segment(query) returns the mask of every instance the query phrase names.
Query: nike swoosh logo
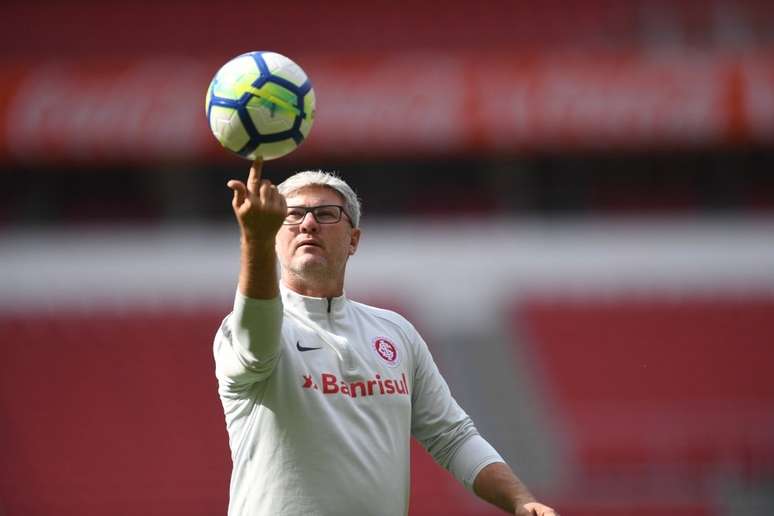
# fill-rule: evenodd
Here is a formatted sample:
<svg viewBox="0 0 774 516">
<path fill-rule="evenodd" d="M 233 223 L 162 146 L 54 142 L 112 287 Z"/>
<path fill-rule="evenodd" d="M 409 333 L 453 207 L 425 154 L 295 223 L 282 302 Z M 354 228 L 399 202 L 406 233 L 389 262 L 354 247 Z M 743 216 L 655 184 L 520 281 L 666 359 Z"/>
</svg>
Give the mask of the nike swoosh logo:
<svg viewBox="0 0 774 516">
<path fill-rule="evenodd" d="M 297 341 L 297 345 L 296 346 L 299 351 L 303 352 L 313 350 L 317 350 L 322 348 L 320 347 L 305 347 L 300 345 L 300 341 Z"/>
</svg>

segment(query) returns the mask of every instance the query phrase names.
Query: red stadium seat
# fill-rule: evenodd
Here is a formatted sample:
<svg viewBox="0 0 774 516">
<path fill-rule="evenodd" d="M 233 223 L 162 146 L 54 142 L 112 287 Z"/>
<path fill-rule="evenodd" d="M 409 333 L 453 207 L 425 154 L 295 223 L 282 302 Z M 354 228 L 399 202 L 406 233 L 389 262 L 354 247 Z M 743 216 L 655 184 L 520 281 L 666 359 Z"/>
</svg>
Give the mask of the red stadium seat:
<svg viewBox="0 0 774 516">
<path fill-rule="evenodd" d="M 513 320 L 519 323 L 539 366 L 550 380 L 551 397 L 567 423 L 582 471 L 633 471 L 652 467 L 699 476 L 729 469 L 751 473 L 770 471 L 774 464 L 774 375 L 770 374 L 774 358 L 774 297 L 750 298 L 667 298 L 566 301 L 529 300 L 518 305 Z"/>
<path fill-rule="evenodd" d="M 0 316 L 0 415 L 3 419 L 0 452 L 4 466 L 0 473 L 0 496 L 6 516 L 83 515 L 205 515 L 225 513 L 230 465 L 225 428 L 216 390 L 210 340 L 222 316 L 217 310 L 203 310 L 191 313 L 79 314 L 64 316 Z"/>
</svg>

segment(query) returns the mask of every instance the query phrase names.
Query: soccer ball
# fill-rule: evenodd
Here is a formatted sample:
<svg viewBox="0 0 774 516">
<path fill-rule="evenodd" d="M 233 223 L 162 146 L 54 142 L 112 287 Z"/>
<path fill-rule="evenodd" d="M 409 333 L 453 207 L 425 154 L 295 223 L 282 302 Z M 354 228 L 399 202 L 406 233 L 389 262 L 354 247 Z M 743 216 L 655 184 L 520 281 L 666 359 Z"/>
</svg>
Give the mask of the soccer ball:
<svg viewBox="0 0 774 516">
<path fill-rule="evenodd" d="M 206 114 L 212 133 L 224 147 L 249 160 L 254 160 L 258 157 L 268 160 L 278 158 L 291 152 L 308 136 L 313 123 L 315 111 L 315 94 L 309 79 L 303 70 L 290 59 L 278 53 L 257 51 L 243 54 L 234 58 L 221 67 L 212 80 L 207 91 L 205 103 Z"/>
</svg>

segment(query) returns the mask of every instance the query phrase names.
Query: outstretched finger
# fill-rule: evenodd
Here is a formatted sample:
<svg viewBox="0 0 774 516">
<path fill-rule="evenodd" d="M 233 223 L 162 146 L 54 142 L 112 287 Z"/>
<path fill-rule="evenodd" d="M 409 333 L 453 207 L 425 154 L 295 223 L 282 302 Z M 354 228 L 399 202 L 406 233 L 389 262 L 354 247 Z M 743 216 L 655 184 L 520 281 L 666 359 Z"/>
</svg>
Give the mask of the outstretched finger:
<svg viewBox="0 0 774 516">
<path fill-rule="evenodd" d="M 250 170 L 247 183 L 247 187 L 250 192 L 254 194 L 258 194 L 261 182 L 262 168 L 262 158 L 258 157 L 253 163 Z"/>
</svg>

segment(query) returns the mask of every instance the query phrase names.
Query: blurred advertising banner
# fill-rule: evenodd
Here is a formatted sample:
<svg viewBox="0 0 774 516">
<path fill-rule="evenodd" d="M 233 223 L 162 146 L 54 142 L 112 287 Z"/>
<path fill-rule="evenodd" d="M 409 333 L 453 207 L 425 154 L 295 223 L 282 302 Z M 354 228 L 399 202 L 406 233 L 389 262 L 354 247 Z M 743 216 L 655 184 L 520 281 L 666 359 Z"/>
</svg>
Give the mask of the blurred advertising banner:
<svg viewBox="0 0 774 516">
<path fill-rule="evenodd" d="M 310 156 L 398 157 L 490 152 L 506 154 L 524 151 L 546 151 L 702 147 L 735 143 L 774 144 L 774 60 L 771 55 L 720 57 L 685 54 L 648 57 L 639 55 L 603 56 L 524 56 L 509 54 L 399 54 L 374 56 L 290 56 L 307 70 L 317 94 L 317 117 L 310 136 L 298 152 Z M 205 90 L 221 62 L 170 56 L 121 62 L 55 61 L 3 67 L 0 92 L 6 100 L 0 107 L 0 159 L 32 164 L 49 162 L 94 163 L 217 160 L 228 155 L 210 134 L 204 111 Z"/>
</svg>

